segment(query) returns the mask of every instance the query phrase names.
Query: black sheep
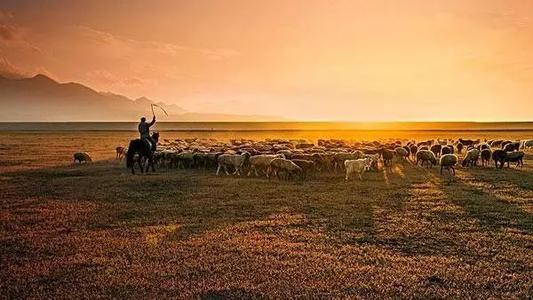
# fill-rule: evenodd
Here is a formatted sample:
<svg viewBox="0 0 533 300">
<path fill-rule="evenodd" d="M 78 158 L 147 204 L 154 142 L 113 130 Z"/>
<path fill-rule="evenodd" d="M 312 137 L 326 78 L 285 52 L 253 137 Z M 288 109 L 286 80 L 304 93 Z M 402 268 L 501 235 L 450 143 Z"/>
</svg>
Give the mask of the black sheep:
<svg viewBox="0 0 533 300">
<path fill-rule="evenodd" d="M 464 146 L 462 143 L 458 143 L 457 146 L 458 153 L 461 154 Z"/>
<path fill-rule="evenodd" d="M 489 165 L 492 154 L 491 150 L 489 149 L 482 149 L 481 152 L 481 156 L 482 166 Z"/>
<path fill-rule="evenodd" d="M 524 152 L 522 151 L 518 151 L 516 152 L 507 152 L 506 159 L 507 165 L 509 168 L 509 162 L 515 162 L 517 163 L 517 167 L 522 167 L 523 165 Z"/>
<path fill-rule="evenodd" d="M 459 142 L 465 146 L 470 146 L 475 144 L 475 141 L 473 140 L 464 140 L 461 138 L 457 139 L 459 140 Z"/>
<path fill-rule="evenodd" d="M 518 142 L 513 142 L 511 143 L 507 143 L 503 148 L 503 150 L 507 152 L 518 151 L 520 146 L 520 143 Z"/>
<path fill-rule="evenodd" d="M 394 156 L 394 151 L 388 149 L 382 148 L 380 153 L 383 159 L 385 167 L 392 164 L 392 160 Z"/>
<path fill-rule="evenodd" d="M 434 144 L 436 145 L 432 145 L 430 149 L 432 153 L 433 152 L 437 158 L 440 157 L 440 153 L 442 149 L 442 145 L 438 144 Z"/>
<path fill-rule="evenodd" d="M 410 145 L 410 152 L 414 161 L 416 154 L 418 150 L 418 146 L 414 144 Z"/>
<path fill-rule="evenodd" d="M 500 164 L 499 168 L 503 168 L 505 161 L 506 163 L 507 157 L 507 152 L 503 150 L 499 149 L 496 149 L 492 154 L 492 159 L 494 160 L 496 168 L 498 168 L 498 164 Z"/>
<path fill-rule="evenodd" d="M 443 147 L 442 146 L 441 155 L 449 154 L 453 154 L 454 152 L 453 146 L 452 145 L 448 145 Z"/>
</svg>

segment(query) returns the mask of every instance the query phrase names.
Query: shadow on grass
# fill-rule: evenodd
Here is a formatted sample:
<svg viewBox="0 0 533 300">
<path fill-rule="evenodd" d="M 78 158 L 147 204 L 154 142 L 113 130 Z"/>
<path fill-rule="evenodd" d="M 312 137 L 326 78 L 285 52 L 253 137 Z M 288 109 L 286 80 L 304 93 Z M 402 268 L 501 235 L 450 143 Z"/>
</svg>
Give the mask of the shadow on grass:
<svg viewBox="0 0 533 300">
<path fill-rule="evenodd" d="M 219 229 L 241 222 L 260 220 L 278 212 L 303 213 L 307 226 L 324 231 L 332 242 L 349 243 L 387 243 L 387 241 L 377 241 L 375 230 L 376 214 L 386 217 L 389 212 L 401 210 L 410 197 L 409 190 L 413 184 L 422 183 L 429 180 L 419 168 L 406 164 L 374 172 L 364 173 L 364 181 L 354 180 L 346 183 L 341 175 L 319 175 L 316 179 L 300 182 L 281 182 L 253 178 L 224 176 L 216 177 L 213 173 L 200 170 L 160 170 L 155 174 L 131 176 L 122 165 L 107 163 L 97 163 L 87 165 L 40 169 L 9 174 L 13 179 L 8 183 L 17 187 L 16 199 L 34 198 L 51 199 L 66 201 L 90 201 L 99 205 L 97 210 L 93 211 L 90 223 L 82 226 L 92 228 L 132 228 L 140 226 L 176 224 L 180 228 L 169 235 L 169 239 L 183 240 L 206 231 Z M 531 231 L 531 215 L 514 206 L 502 202 L 477 190 L 458 182 L 451 185 L 441 184 L 442 189 L 454 203 L 464 206 L 469 214 L 479 219 L 484 224 L 506 226 L 515 221 L 517 227 Z"/>
<path fill-rule="evenodd" d="M 283 182 L 255 178 L 224 176 L 216 177 L 213 172 L 198 170 L 160 170 L 155 174 L 131 176 L 122 165 L 105 162 L 91 164 L 48 168 L 10 173 L 8 183 L 15 192 L 10 196 L 13 200 L 28 199 L 38 199 L 66 201 L 87 201 L 97 204 L 97 209 L 92 212 L 89 224 L 78 224 L 83 227 L 99 229 L 112 228 L 132 228 L 142 226 L 176 224 L 180 229 L 170 234 L 169 238 L 182 240 L 206 231 L 218 229 L 241 222 L 260 220 L 277 213 L 286 212 L 297 214 L 304 213 L 306 224 L 324 230 L 334 239 L 349 241 L 354 236 L 365 239 L 373 235 L 375 209 L 396 209 L 407 197 L 406 191 L 397 190 L 402 183 L 397 173 L 388 174 L 391 184 L 385 184 L 382 172 L 366 173 L 363 181 L 356 180 L 345 182 L 342 175 L 320 175 L 316 179 L 300 182 Z"/>
<path fill-rule="evenodd" d="M 530 172 L 524 168 L 517 168 L 513 166 L 509 168 L 497 169 L 491 166 L 492 167 L 480 167 L 476 168 L 466 169 L 470 175 L 480 181 L 491 182 L 508 182 L 526 190 L 533 191 L 533 172 Z"/>
<path fill-rule="evenodd" d="M 478 220 L 480 225 L 489 230 L 509 228 L 516 228 L 529 233 L 533 232 L 533 215 L 514 203 L 510 203 L 503 201 L 492 194 L 490 190 L 484 189 L 466 184 L 458 178 L 453 184 L 441 183 L 440 188 L 447 196 L 451 202 L 464 208 L 465 212 L 470 216 Z M 516 171 L 506 172 L 512 174 L 512 176 L 507 175 L 502 178 L 495 176 L 492 177 L 487 174 L 479 173 L 483 170 L 475 169 L 463 169 L 459 172 L 464 172 L 472 177 L 476 180 L 489 182 L 500 180 L 513 181 L 516 175 Z M 526 176 L 530 177 L 530 174 L 522 174 L 521 177 Z M 498 172 L 502 172 L 502 170 L 494 170 L 494 173 Z"/>
</svg>

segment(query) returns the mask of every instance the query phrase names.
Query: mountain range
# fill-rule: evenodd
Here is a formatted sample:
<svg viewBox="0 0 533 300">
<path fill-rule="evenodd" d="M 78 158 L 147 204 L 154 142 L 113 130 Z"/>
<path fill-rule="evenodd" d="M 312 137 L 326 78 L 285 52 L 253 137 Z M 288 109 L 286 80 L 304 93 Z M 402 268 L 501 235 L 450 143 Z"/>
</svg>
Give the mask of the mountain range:
<svg viewBox="0 0 533 300">
<path fill-rule="evenodd" d="M 150 104 L 156 104 L 164 108 L 170 116 L 158 119 L 166 121 L 274 121 L 282 119 L 276 117 L 256 115 L 239 115 L 204 113 L 188 111 L 176 105 L 153 101 L 145 97 L 131 99 L 125 96 L 106 92 L 99 92 L 81 84 L 72 82 L 66 83 L 60 83 L 45 75 L 40 74 L 29 78 L 17 78 L 5 76 L 0 76 L 0 122 L 56 122 L 79 121 L 137 121 L 141 115 L 150 117 L 151 113 Z M 157 116 L 163 116 L 162 112 L 156 112 Z"/>
</svg>

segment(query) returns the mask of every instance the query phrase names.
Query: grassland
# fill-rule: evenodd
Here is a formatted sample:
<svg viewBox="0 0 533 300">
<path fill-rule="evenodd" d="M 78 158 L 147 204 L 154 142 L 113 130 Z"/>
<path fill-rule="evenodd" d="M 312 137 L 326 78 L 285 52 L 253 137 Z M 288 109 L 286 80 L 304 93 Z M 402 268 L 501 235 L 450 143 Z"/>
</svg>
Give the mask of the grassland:
<svg viewBox="0 0 533 300">
<path fill-rule="evenodd" d="M 0 298 L 174 297 L 181 298 L 318 298 L 341 297 L 368 298 L 531 298 L 533 291 L 533 158 L 529 152 L 523 169 L 497 169 L 491 168 L 458 169 L 456 177 L 440 176 L 436 169 L 428 170 L 405 163 L 395 163 L 392 168 L 365 174 L 365 181 L 344 182 L 341 175 L 321 175 L 305 182 L 283 182 L 252 178 L 215 177 L 212 171 L 190 170 L 160 170 L 155 174 L 130 176 L 121 164 L 112 160 L 114 145 L 126 142 L 130 134 L 89 133 L 83 134 L 2 133 L 0 151 Z M 98 162 L 86 165 L 71 165 L 71 153 L 82 149 L 89 151 Z"/>
</svg>

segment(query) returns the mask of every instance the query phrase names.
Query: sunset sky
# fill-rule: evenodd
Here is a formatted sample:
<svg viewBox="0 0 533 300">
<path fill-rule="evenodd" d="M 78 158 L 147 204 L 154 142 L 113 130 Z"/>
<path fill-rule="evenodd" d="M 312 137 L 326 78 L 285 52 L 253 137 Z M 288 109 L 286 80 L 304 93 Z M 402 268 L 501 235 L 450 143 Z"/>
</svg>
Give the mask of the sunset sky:
<svg viewBox="0 0 533 300">
<path fill-rule="evenodd" d="M 533 120 L 533 1 L 374 1 L 295 1 L 285 0 L 252 1 L 45 1 L 1 0 L 0 5 L 0 68 L 2 73 L 46 74 L 61 82 L 72 81 L 79 82 L 101 91 L 109 91 L 135 98 L 142 96 L 179 105 L 191 111 L 272 115 L 301 120 L 389 121 L 440 120 L 502 121 L 507 120 Z"/>
</svg>

